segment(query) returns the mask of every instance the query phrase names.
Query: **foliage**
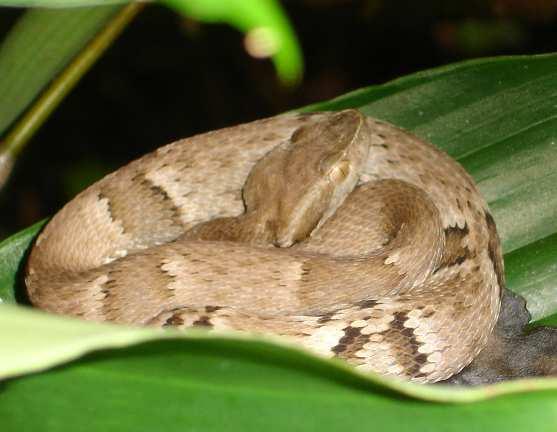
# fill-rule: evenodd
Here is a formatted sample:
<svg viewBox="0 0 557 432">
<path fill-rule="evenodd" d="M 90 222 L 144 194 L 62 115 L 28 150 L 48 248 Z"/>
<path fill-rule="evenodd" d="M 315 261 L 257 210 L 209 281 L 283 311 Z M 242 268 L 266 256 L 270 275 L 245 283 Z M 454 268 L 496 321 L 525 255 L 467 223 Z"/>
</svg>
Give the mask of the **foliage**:
<svg viewBox="0 0 557 432">
<path fill-rule="evenodd" d="M 198 332 L 179 333 L 90 323 L 52 316 L 10 304 L 0 307 L 0 376 L 18 378 L 5 381 L 0 400 L 0 412 L 5 430 L 45 429 L 56 430 L 152 429 L 255 430 L 376 428 L 380 430 L 423 430 L 434 425 L 456 431 L 460 430 L 525 428 L 538 431 L 554 430 L 557 423 L 557 379 L 526 380 L 469 390 L 409 384 L 369 374 L 361 375 L 339 362 L 323 360 L 284 346 L 258 339 L 229 335 L 220 337 Z M 536 318 L 547 318 L 556 312 L 555 240 L 557 232 L 555 176 L 557 160 L 554 138 L 557 132 L 553 90 L 557 83 L 557 55 L 489 59 L 464 63 L 418 73 L 380 86 L 371 87 L 310 107 L 305 110 L 334 110 L 353 107 L 413 131 L 448 151 L 471 172 L 488 201 L 500 230 L 507 259 L 508 286 L 532 299 L 537 295 L 545 306 L 530 310 Z M 0 243 L 0 256 L 11 258 L 0 262 L 0 297 L 7 303 L 16 298 L 16 275 L 25 250 L 39 227 L 34 227 Z"/>
</svg>

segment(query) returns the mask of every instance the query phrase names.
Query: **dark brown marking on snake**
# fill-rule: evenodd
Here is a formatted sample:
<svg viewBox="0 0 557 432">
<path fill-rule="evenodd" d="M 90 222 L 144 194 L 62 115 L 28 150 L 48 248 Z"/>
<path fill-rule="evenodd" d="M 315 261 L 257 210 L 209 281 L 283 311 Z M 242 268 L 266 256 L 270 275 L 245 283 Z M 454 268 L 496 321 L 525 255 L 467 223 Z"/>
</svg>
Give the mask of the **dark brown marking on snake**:
<svg viewBox="0 0 557 432">
<path fill-rule="evenodd" d="M 99 307 L 104 320 L 115 320 L 119 315 L 121 307 L 123 306 L 118 294 L 118 279 L 122 276 L 118 276 L 118 272 L 109 272 L 107 275 L 109 279 L 100 286 L 100 291 L 103 295 L 102 301 L 100 302 Z"/>
<path fill-rule="evenodd" d="M 369 340 L 369 335 L 363 335 L 360 328 L 349 326 L 343 329 L 344 335 L 339 341 L 337 345 L 330 350 L 338 357 L 343 358 L 350 358 L 354 356 L 356 352 L 360 350 Z"/>
<path fill-rule="evenodd" d="M 332 318 L 335 314 L 335 312 L 329 312 L 324 314 L 317 320 L 318 325 L 319 324 L 323 324 L 332 321 Z"/>
<path fill-rule="evenodd" d="M 207 313 L 212 313 L 217 311 L 221 309 L 221 307 L 217 306 L 207 306 L 206 305 L 205 310 Z"/>
<path fill-rule="evenodd" d="M 310 274 L 311 273 L 311 269 L 310 265 L 307 264 L 309 263 L 303 263 L 301 267 L 300 278 L 301 276 L 302 280 L 306 280 Z"/>
<path fill-rule="evenodd" d="M 168 263 L 164 261 L 163 262 L 157 263 L 155 267 L 159 270 L 159 272 L 165 275 L 170 280 L 167 282 L 171 282 L 176 280 L 177 276 L 170 273 L 165 269 L 164 270 L 164 266 Z"/>
<path fill-rule="evenodd" d="M 181 225 L 180 215 L 180 211 L 172 199 L 166 191 L 161 187 L 155 184 L 149 179 L 144 176 L 140 183 L 146 190 L 150 191 L 152 197 L 156 200 L 160 200 L 161 203 L 165 203 L 166 209 L 171 212 L 172 217 L 173 221 L 176 225 Z"/>
<path fill-rule="evenodd" d="M 162 235 L 165 239 L 169 239 L 169 233 L 173 233 L 176 237 L 182 232 L 182 225 L 180 211 L 166 191 L 149 180 L 144 173 L 135 173 L 131 180 L 131 184 L 125 185 L 121 182 L 105 182 L 100 186 L 98 194 L 100 198 L 108 200 L 108 208 L 111 220 L 117 222 L 123 233 L 128 233 L 138 238 L 148 242 L 152 239 Z M 158 220 L 157 225 L 148 223 L 153 220 Z M 137 202 L 137 196 L 143 197 L 142 202 Z"/>
<path fill-rule="evenodd" d="M 393 315 L 394 319 L 391 322 L 391 328 L 393 329 L 402 330 L 406 328 L 403 325 L 405 321 L 406 321 L 408 317 L 406 312 L 395 312 Z"/>
<path fill-rule="evenodd" d="M 466 222 L 464 226 L 465 227 L 461 228 L 459 226 L 449 227 L 445 229 L 445 235 L 448 236 L 457 236 L 459 240 L 461 240 L 469 234 L 469 228 Z"/>
<path fill-rule="evenodd" d="M 103 295 L 103 309 L 108 306 L 111 302 L 106 300 L 112 297 L 113 295 L 113 288 L 117 286 L 118 281 L 117 283 L 118 276 L 114 277 L 113 278 L 111 273 L 108 273 L 108 280 L 101 285 L 100 290 Z"/>
<path fill-rule="evenodd" d="M 163 201 L 171 201 L 171 199 L 167 192 L 162 188 L 159 186 L 154 184 L 149 180 L 145 178 L 141 182 L 142 185 L 147 187 L 154 195 L 159 195 L 162 197 Z"/>
<path fill-rule="evenodd" d="M 175 327 L 182 326 L 184 325 L 184 321 L 182 317 L 181 318 L 181 313 L 180 311 L 176 311 L 168 318 L 162 326 L 165 327 Z"/>
<path fill-rule="evenodd" d="M 427 354 L 421 353 L 415 357 L 416 362 L 417 362 L 420 364 L 425 365 L 427 362 Z M 421 374 L 417 375 L 420 376 L 421 376 Z"/>
<path fill-rule="evenodd" d="M 404 324 L 408 319 L 408 312 L 395 312 L 393 315 L 393 321 L 391 321 L 389 329 L 380 333 L 384 336 L 384 341 L 389 343 L 398 349 L 393 350 L 397 363 L 403 367 L 405 375 L 409 377 L 416 377 L 420 376 L 420 370 L 427 362 L 427 357 L 418 351 L 420 344 L 416 338 L 413 328 L 405 327 Z"/>
<path fill-rule="evenodd" d="M 493 266 L 497 279 L 500 291 L 500 296 L 502 296 L 505 283 L 504 266 L 502 257 L 502 253 L 494 220 L 491 214 L 487 211 L 484 213 L 489 235 L 488 246 L 488 254 Z"/>
<path fill-rule="evenodd" d="M 111 268 L 106 274 L 107 279 L 103 284 L 99 286 L 100 291 L 103 295 L 102 302 L 99 308 L 102 312 L 102 316 L 107 320 L 116 320 L 120 311 L 128 308 L 129 297 L 122 288 L 121 281 L 125 273 L 129 272 L 129 267 Z M 143 301 L 148 303 L 154 297 L 162 301 L 167 304 L 175 297 L 175 292 L 171 284 L 176 280 L 176 276 L 169 273 L 163 269 L 164 263 L 158 263 L 150 262 L 150 268 L 157 270 L 143 273 L 140 281 L 132 279 L 130 283 L 145 287 L 149 287 L 149 289 L 143 297 Z"/>
<path fill-rule="evenodd" d="M 433 273 L 435 273 L 446 268 L 461 264 L 468 259 L 472 258 L 473 254 L 467 246 L 462 246 L 462 242 L 469 233 L 469 229 L 466 223 L 463 228 L 457 226 L 449 227 L 444 230 L 445 236 L 445 249 L 441 260 L 438 266 L 434 269 Z"/>
<path fill-rule="evenodd" d="M 212 328 L 213 326 L 211 322 L 210 321 L 210 317 L 204 315 L 192 323 L 192 326 L 195 327 L 207 327 Z"/>
<path fill-rule="evenodd" d="M 375 300 L 364 300 L 356 303 L 356 307 L 357 306 L 361 309 L 373 308 L 379 304 L 379 302 Z"/>
</svg>

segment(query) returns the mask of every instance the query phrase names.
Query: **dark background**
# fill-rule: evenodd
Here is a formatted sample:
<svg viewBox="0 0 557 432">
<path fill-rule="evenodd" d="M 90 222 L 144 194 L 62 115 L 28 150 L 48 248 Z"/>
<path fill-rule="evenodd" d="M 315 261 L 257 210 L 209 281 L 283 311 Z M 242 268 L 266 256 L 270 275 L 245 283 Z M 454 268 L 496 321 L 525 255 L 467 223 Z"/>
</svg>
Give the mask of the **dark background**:
<svg viewBox="0 0 557 432">
<path fill-rule="evenodd" d="M 148 6 L 87 75 L 30 143 L 18 161 L 9 183 L 0 193 L 0 239 L 53 213 L 74 194 L 93 180 L 150 150 L 181 137 L 274 114 L 337 96 L 360 87 L 381 83 L 412 72 L 469 58 L 507 54 L 529 54 L 557 51 L 557 0 L 399 0 L 344 1 L 340 0 L 282 1 L 297 34 L 304 54 L 306 70 L 303 82 L 294 89 L 285 88 L 278 82 L 270 62 L 250 58 L 243 48 L 243 35 L 224 25 L 201 25 L 160 6 Z M 0 15 L 0 37 L 6 34 L 19 12 L 2 8 Z"/>
</svg>

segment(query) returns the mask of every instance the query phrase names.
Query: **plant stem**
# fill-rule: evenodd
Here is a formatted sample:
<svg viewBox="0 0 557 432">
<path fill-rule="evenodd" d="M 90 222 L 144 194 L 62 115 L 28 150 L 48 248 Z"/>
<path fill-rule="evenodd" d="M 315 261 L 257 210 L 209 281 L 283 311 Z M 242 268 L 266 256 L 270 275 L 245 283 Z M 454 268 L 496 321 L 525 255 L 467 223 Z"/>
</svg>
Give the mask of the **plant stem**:
<svg viewBox="0 0 557 432">
<path fill-rule="evenodd" d="M 82 52 L 78 54 L 75 58 L 41 95 L 31 107 L 20 119 L 5 138 L 2 151 L 6 158 L 13 160 L 24 147 L 29 140 L 77 83 L 81 78 L 121 33 L 127 25 L 144 6 L 139 3 L 131 3 L 121 9 L 100 33 L 94 37 Z"/>
</svg>

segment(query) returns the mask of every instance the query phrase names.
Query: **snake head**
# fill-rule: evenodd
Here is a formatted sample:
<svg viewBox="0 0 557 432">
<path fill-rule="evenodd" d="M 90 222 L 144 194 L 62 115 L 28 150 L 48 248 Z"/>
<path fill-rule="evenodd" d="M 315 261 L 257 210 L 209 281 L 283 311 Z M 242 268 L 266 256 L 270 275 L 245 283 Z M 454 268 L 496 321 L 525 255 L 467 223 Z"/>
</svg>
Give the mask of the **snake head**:
<svg viewBox="0 0 557 432">
<path fill-rule="evenodd" d="M 290 140 L 274 149 L 255 166 L 246 184 L 244 195 L 247 211 L 257 215 L 256 219 L 261 231 L 266 231 L 268 241 L 280 247 L 288 247 L 306 238 L 332 215 L 357 184 L 361 170 L 367 158 L 369 148 L 370 134 L 364 115 L 356 110 L 345 110 L 335 115 L 320 117 L 310 123 L 300 126 L 293 134 Z"/>
</svg>

